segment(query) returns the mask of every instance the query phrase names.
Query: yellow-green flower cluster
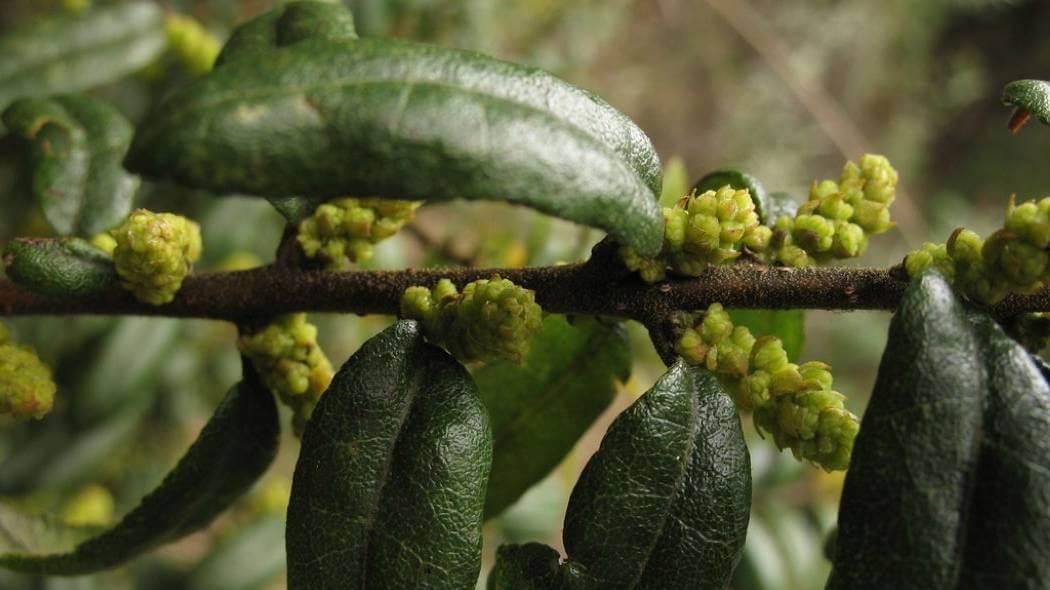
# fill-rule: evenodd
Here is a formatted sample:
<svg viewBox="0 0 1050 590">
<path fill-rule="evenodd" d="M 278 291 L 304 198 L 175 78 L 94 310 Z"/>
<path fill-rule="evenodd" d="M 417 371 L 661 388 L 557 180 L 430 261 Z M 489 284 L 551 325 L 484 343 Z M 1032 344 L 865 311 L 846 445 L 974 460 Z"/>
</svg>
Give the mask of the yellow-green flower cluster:
<svg viewBox="0 0 1050 590">
<path fill-rule="evenodd" d="M 866 249 L 869 236 L 884 233 L 893 227 L 889 207 L 895 198 L 898 174 L 884 156 L 866 154 L 858 164 L 847 162 L 838 181 L 828 180 L 813 183 L 807 202 L 802 205 L 794 217 L 783 216 L 775 221 L 772 243 L 772 258 L 784 265 L 796 267 L 809 266 L 832 259 L 854 258 L 862 255 Z"/>
<path fill-rule="evenodd" d="M 296 433 L 300 435 L 320 397 L 328 387 L 334 375 L 332 366 L 317 342 L 317 330 L 315 326 L 306 322 L 306 316 L 303 312 L 279 317 L 260 331 L 253 334 L 242 335 L 238 341 L 239 350 L 250 359 L 266 386 L 293 410 L 293 426 Z"/>
<path fill-rule="evenodd" d="M 115 505 L 113 496 L 104 486 L 93 484 L 82 489 L 65 504 L 62 514 L 64 523 L 71 526 L 106 526 L 112 523 L 114 517 Z"/>
<path fill-rule="evenodd" d="M 955 230 L 946 244 L 925 243 L 920 250 L 911 253 L 905 258 L 904 265 L 909 276 L 916 276 L 927 268 L 933 266 L 966 295 L 972 299 L 990 305 L 997 303 L 1011 293 L 1031 293 L 1041 289 L 1050 278 L 1050 262 L 1047 251 L 1050 240 L 1050 197 L 1046 197 L 1037 202 L 1031 201 L 1016 206 L 1014 197 L 1010 197 L 1004 226 L 984 240 L 973 231 L 962 228 Z"/>
<path fill-rule="evenodd" d="M 322 260 L 330 270 L 340 270 L 349 268 L 350 264 L 372 258 L 373 245 L 397 233 L 405 223 L 411 220 L 420 203 L 416 202 L 381 199 L 340 198 L 321 205 L 316 210 L 314 214 L 300 223 L 297 239 L 304 254 L 309 258 Z"/>
<path fill-rule="evenodd" d="M 746 327 L 733 325 L 729 314 L 716 302 L 683 332 L 676 344 L 676 351 L 689 363 L 704 366 L 721 377 L 734 391 L 738 407 L 752 411 L 756 427 L 762 432 L 770 433 L 779 449 L 790 448 L 796 458 L 808 460 L 828 470 L 842 470 L 847 468 L 859 425 L 857 417 L 844 408 L 844 395 L 831 389 L 832 377 L 828 365 L 818 362 L 810 362 L 799 365 L 789 362 L 787 354 L 779 338 L 768 336 L 756 339 Z"/>
<path fill-rule="evenodd" d="M 117 244 L 113 252 L 114 262 L 123 287 L 131 292 L 141 301 L 154 305 L 161 305 L 172 300 L 190 271 L 194 262 L 200 257 L 202 246 L 199 225 L 181 216 L 167 213 L 154 213 L 144 209 L 137 209 L 120 226 L 110 232 Z"/>
<path fill-rule="evenodd" d="M 218 38 L 205 29 L 201 23 L 191 17 L 171 12 L 165 19 L 164 24 L 169 48 L 183 65 L 192 73 L 196 75 L 201 75 L 208 72 L 212 69 L 221 49 L 222 45 Z"/>
<path fill-rule="evenodd" d="M 403 318 L 420 320 L 428 339 L 442 345 L 463 362 L 486 361 L 502 358 L 521 364 L 528 353 L 531 339 L 542 325 L 542 310 L 536 302 L 534 293 L 496 275 L 492 279 L 470 282 L 460 294 L 451 280 L 443 279 L 432 289 L 418 286 L 407 288 L 401 300 L 401 314 Z"/>
<path fill-rule="evenodd" d="M 639 272 L 645 282 L 655 282 L 663 279 L 668 265 L 677 273 L 688 276 L 698 276 L 709 264 L 722 264 L 734 261 L 746 251 L 756 255 L 764 251 L 768 245 L 772 234 L 770 229 L 760 224 L 751 195 L 747 189 L 738 190 L 725 186 L 716 191 L 710 190 L 698 195 L 693 194 L 683 197 L 674 206 L 663 209 L 665 225 L 663 251 L 654 259 L 644 259 L 627 247 L 621 248 L 621 255 L 628 269 Z"/>
<path fill-rule="evenodd" d="M 51 371 L 39 358 L 31 348 L 13 343 L 5 326 L 0 322 L 0 415 L 9 414 L 18 419 L 41 418 L 52 409 L 57 388 L 52 378 Z"/>
</svg>

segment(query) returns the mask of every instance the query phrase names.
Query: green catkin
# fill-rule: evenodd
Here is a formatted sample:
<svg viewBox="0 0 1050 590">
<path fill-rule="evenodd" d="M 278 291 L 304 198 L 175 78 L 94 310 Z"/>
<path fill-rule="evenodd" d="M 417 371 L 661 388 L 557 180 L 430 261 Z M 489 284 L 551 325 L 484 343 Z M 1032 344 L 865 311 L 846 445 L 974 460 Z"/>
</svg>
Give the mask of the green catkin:
<svg viewBox="0 0 1050 590">
<path fill-rule="evenodd" d="M 676 342 L 676 352 L 691 364 L 702 365 L 718 375 L 734 392 L 738 407 L 752 412 L 757 430 L 770 434 L 779 449 L 790 448 L 796 458 L 807 460 L 828 470 L 845 470 L 848 466 L 854 439 L 859 429 L 858 418 L 843 407 L 844 396 L 831 389 L 833 380 L 829 365 L 817 362 L 810 362 L 799 365 L 790 362 L 779 337 L 766 336 L 756 339 L 745 326 L 734 326 L 729 315 L 720 304 L 714 303 L 703 313 L 698 315 Z"/>
<path fill-rule="evenodd" d="M 664 208 L 664 243 L 661 253 L 655 258 L 642 258 L 628 246 L 620 249 L 621 258 L 628 269 L 638 273 L 645 282 L 652 283 L 665 279 L 668 269 L 683 276 L 698 276 L 707 265 L 727 264 L 746 256 L 756 261 L 794 267 L 806 267 L 831 260 L 859 257 L 865 252 L 869 236 L 888 232 L 894 225 L 890 218 L 889 207 L 895 197 L 898 175 L 885 157 L 869 154 L 862 157 L 859 163 L 847 162 L 838 181 L 828 180 L 813 183 L 808 200 L 799 209 L 795 216 L 781 216 L 768 227 L 760 224 L 752 197 L 746 189 L 736 190 L 729 186 L 683 197 L 672 207 Z"/>
<path fill-rule="evenodd" d="M 491 279 L 475 281 L 466 285 L 461 294 L 450 280 L 442 279 L 433 289 L 417 286 L 406 289 L 401 300 L 401 317 L 419 320 L 428 339 L 443 346 L 462 362 L 489 361 L 502 358 L 519 364 L 523 363 L 528 353 L 531 339 L 542 325 L 542 310 L 536 302 L 534 293 L 496 275 Z"/>
<path fill-rule="evenodd" d="M 265 385 L 285 404 L 293 410 L 293 428 L 297 435 L 301 434 L 318 401 L 331 382 L 334 372 L 331 364 L 318 344 L 316 327 L 306 321 L 306 313 L 296 313 L 278 317 L 263 329 L 253 334 L 241 335 L 238 341 L 238 349 L 250 359 Z"/>
<path fill-rule="evenodd" d="M 1029 294 L 1042 288 L 1050 278 L 1050 262 L 1047 251 L 1050 240 L 1050 197 L 1017 205 L 1012 195 L 1008 203 L 1004 225 L 985 240 L 971 230 L 960 228 L 954 231 L 946 244 L 940 245 L 925 243 L 922 248 L 907 255 L 903 267 L 912 278 L 930 266 L 935 267 L 966 296 L 978 302 L 989 305 L 997 303 L 1011 293 Z"/>
<path fill-rule="evenodd" d="M 200 256 L 202 248 L 199 226 L 194 222 L 177 215 L 166 213 L 154 213 L 144 209 L 135 210 L 119 227 L 110 232 L 116 243 L 113 253 L 114 262 L 123 287 L 133 293 L 139 300 L 154 305 L 160 305 L 172 301 L 195 262 Z"/>
<path fill-rule="evenodd" d="M 0 322 L 0 415 L 9 414 L 17 419 L 41 418 L 51 411 L 57 387 L 53 380 L 50 368 L 44 364 L 30 347 L 15 344 L 5 325 Z"/>
<path fill-rule="evenodd" d="M 401 227 L 412 219 L 419 202 L 379 199 L 339 198 L 320 205 L 314 213 L 299 224 L 297 239 L 301 249 L 308 258 L 323 261 L 329 270 L 345 270 L 353 263 L 370 259 L 373 253 L 373 245 L 396 234 Z"/>
<path fill-rule="evenodd" d="M 191 17 L 175 13 L 169 13 L 165 18 L 164 23 L 169 49 L 191 74 L 198 75 L 203 75 L 212 69 L 222 47 L 221 41 L 207 30 L 201 23 Z"/>
</svg>

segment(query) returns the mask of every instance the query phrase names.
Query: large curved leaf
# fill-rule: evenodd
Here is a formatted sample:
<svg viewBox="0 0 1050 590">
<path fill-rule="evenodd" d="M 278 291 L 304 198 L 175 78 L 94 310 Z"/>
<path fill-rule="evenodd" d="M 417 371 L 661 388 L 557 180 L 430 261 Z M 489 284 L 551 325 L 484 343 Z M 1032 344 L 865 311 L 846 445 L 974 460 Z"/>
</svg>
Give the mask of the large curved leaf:
<svg viewBox="0 0 1050 590">
<path fill-rule="evenodd" d="M 2 114 L 3 121 L 11 132 L 25 139 L 31 147 L 32 163 L 32 191 L 46 218 L 58 233 L 90 236 L 109 229 L 123 220 L 131 210 L 132 199 L 139 185 L 138 178 L 127 173 L 121 164 L 132 138 L 132 126 L 115 108 L 94 98 L 76 95 L 65 95 L 48 98 L 23 98 L 12 103 Z"/>
<path fill-rule="evenodd" d="M 485 518 L 494 517 L 519 498 L 528 488 L 542 479 L 566 456 L 579 439 L 611 402 L 615 394 L 617 380 L 626 380 L 630 373 L 631 363 L 629 340 L 623 327 L 604 324 L 593 318 L 579 318 L 571 325 L 564 316 L 551 316 L 545 319 L 541 330 L 534 340 L 524 367 L 508 362 L 491 363 L 477 371 L 474 376 L 492 423 L 493 437 L 493 464 L 486 499 Z"/>
<path fill-rule="evenodd" d="M 319 12 L 292 8 L 312 3 L 295 3 L 245 25 L 235 34 L 214 71 L 177 93 L 139 130 L 127 161 L 132 170 L 218 192 L 237 192 L 271 197 L 365 195 L 412 200 L 493 199 L 524 205 L 577 222 L 600 227 L 644 255 L 654 255 L 662 246 L 663 222 L 656 198 L 660 192 L 660 165 L 650 141 L 629 119 L 596 97 L 539 70 L 496 60 L 485 55 L 387 39 L 354 39 L 347 25 L 326 29 L 316 22 Z"/>
<path fill-rule="evenodd" d="M 113 528 L 77 542 L 78 533 L 52 524 L 45 529 L 50 531 L 45 537 L 39 534 L 39 528 L 22 526 L 17 529 L 8 528 L 0 538 L 0 566 L 21 572 L 54 575 L 78 575 L 114 567 L 161 544 L 177 539 L 205 527 L 253 484 L 273 460 L 277 447 L 278 424 L 275 401 L 246 362 L 244 382 L 231 390 L 185 455 L 159 486 Z"/>
<path fill-rule="evenodd" d="M 65 15 L 44 20 L 0 38 L 0 112 L 17 98 L 42 96 L 83 90 L 119 79 L 150 63 L 162 52 L 166 45 L 161 9 L 154 2 L 128 2 L 95 9 L 78 16 Z"/>
<path fill-rule="evenodd" d="M 339 371 L 308 422 L 294 476 L 287 525 L 289 588 L 445 588 L 457 590 L 474 586 L 480 570 L 482 510 L 491 457 L 491 431 L 476 389 L 466 369 L 445 352 L 425 342 L 417 322 L 402 320 L 367 342 Z"/>
<path fill-rule="evenodd" d="M 564 531 L 564 542 L 571 563 L 581 564 L 603 589 L 724 588 L 741 555 L 748 521 L 751 497 L 750 462 L 734 404 L 715 376 L 703 369 L 691 368 L 679 359 L 645 395 L 614 422 L 598 450 L 584 470 L 570 498 Z"/>
<path fill-rule="evenodd" d="M 827 588 L 1042 588 L 1050 577 L 1050 434 L 1050 388 L 1023 348 L 1008 338 L 991 319 L 964 306 L 941 276 L 929 271 L 911 284 L 893 321 L 873 395 L 857 439 L 842 498 L 832 577 Z"/>
</svg>

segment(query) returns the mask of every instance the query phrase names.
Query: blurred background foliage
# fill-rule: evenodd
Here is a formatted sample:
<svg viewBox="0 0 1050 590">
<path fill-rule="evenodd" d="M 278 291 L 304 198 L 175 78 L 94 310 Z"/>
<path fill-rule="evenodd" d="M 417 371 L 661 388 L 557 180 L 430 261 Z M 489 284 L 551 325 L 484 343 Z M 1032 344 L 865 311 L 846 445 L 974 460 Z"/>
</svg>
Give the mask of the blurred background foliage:
<svg viewBox="0 0 1050 590">
<path fill-rule="evenodd" d="M 1034 198 L 1050 193 L 1050 169 L 1033 166 L 1033 155 L 1050 152 L 1050 134 L 1031 128 L 1009 137 L 998 91 L 1011 79 L 1047 76 L 1050 3 L 1037 0 L 867 0 L 348 0 L 363 35 L 402 37 L 473 49 L 543 67 L 597 93 L 635 119 L 651 136 L 663 158 L 692 180 L 717 167 L 736 166 L 757 176 L 770 188 L 804 196 L 813 178 L 835 177 L 844 160 L 869 151 L 886 154 L 901 172 L 903 190 L 895 210 L 901 230 L 874 240 L 861 265 L 893 265 L 924 240 L 941 241 L 959 224 L 986 233 L 999 225 L 1007 197 Z M 0 497 L 23 508 L 105 523 L 134 506 L 180 456 L 239 372 L 233 327 L 213 322 L 133 318 L 25 318 L 10 322 L 21 341 L 33 345 L 54 368 L 60 389 L 55 412 L 43 421 L 19 424 L 0 420 Z M 299 442 L 287 434 L 277 463 L 253 493 L 213 527 L 107 575 L 47 580 L 0 573 L 0 587 L 14 589 L 277 589 L 284 586 L 283 511 Z M 738 590 L 821 589 L 829 568 L 822 547 L 835 518 L 842 477 L 799 464 L 756 437 L 746 419 L 752 441 L 755 501 L 745 554 L 733 586 Z M 600 234 L 507 205 L 453 204 L 425 207 L 408 230 L 379 246 L 369 268 L 459 264 L 506 266 L 538 265 L 583 258 Z M 198 270 L 248 266 L 272 260 L 282 220 L 263 200 L 215 195 L 146 182 L 137 204 L 190 215 L 203 225 L 205 253 Z M 616 401 L 556 471 L 486 529 L 486 568 L 498 543 L 540 540 L 558 546 L 567 493 L 613 417 L 650 386 L 663 370 L 643 331 L 633 326 L 635 369 Z M 884 343 L 889 314 L 808 312 L 802 359 L 828 361 L 853 410 L 862 413 Z M 0 139 L 0 242 L 15 235 L 47 235 L 48 229 L 28 196 L 20 151 L 10 138 Z M 132 78 L 93 90 L 137 121 L 168 91 L 191 77 L 167 56 Z M 164 8 L 192 15 L 223 39 L 236 24 L 272 6 L 267 0 L 166 0 Z M 318 316 L 322 344 L 336 365 L 390 321 L 387 317 Z M 48 13 L 81 9 L 86 0 L 6 0 L 0 3 L 0 34 Z"/>
</svg>

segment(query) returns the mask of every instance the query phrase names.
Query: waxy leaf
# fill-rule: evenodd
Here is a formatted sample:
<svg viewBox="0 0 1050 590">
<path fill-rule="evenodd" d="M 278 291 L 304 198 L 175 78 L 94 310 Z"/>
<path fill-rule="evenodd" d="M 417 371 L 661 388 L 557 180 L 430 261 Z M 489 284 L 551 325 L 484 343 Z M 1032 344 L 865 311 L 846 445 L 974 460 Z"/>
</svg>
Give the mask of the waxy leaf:
<svg viewBox="0 0 1050 590">
<path fill-rule="evenodd" d="M 857 439 L 842 498 L 830 589 L 907 588 L 1043 588 L 1050 577 L 1050 417 L 1050 388 L 1024 349 L 1014 342 L 988 317 L 964 306 L 941 276 L 929 271 L 911 284 L 892 323 L 875 388 Z"/>
<path fill-rule="evenodd" d="M 564 526 L 564 540 L 570 563 L 581 565 L 602 589 L 724 588 L 741 555 L 749 517 L 751 494 L 750 462 L 735 406 L 716 377 L 703 369 L 691 368 L 679 359 L 647 393 L 615 420 L 597 452 L 585 468 L 571 496 Z"/>
<path fill-rule="evenodd" d="M 643 255 L 655 255 L 662 245 L 663 221 L 657 201 L 661 185 L 659 160 L 648 138 L 634 123 L 603 101 L 540 70 L 500 61 L 480 54 L 389 39 L 356 39 L 347 23 L 327 28 L 318 23 L 320 12 L 338 10 L 332 6 L 307 8 L 303 1 L 282 8 L 240 27 L 213 72 L 176 93 L 138 132 L 126 162 L 131 170 L 216 192 L 236 192 L 270 197 L 355 195 L 414 200 L 482 199 L 507 201 L 602 229 Z"/>
<path fill-rule="evenodd" d="M 1028 118 L 1033 115 L 1037 117 L 1045 124 L 1050 125 L 1050 82 L 1042 80 L 1027 79 L 1014 81 L 1006 85 L 1003 90 L 1002 101 L 1004 105 L 1012 106 L 1016 109 L 1016 113 L 1010 125 L 1011 131 L 1016 131 L 1027 122 Z"/>
<path fill-rule="evenodd" d="M 54 524 L 48 526 L 48 542 L 62 540 L 64 545 L 45 545 L 31 527 L 23 533 L 0 535 L 0 566 L 21 572 L 51 575 L 78 575 L 111 568 L 162 544 L 175 540 L 205 527 L 251 486 L 270 464 L 277 450 L 278 423 L 275 401 L 246 362 L 244 381 L 231 390 L 185 455 L 159 486 L 114 527 L 77 543 L 78 531 L 62 531 Z"/>
<path fill-rule="evenodd" d="M 138 178 L 127 173 L 122 166 L 122 160 L 131 141 L 132 128 L 129 122 L 113 107 L 99 100 L 84 96 L 67 95 L 50 98 L 26 98 L 15 101 L 3 113 L 2 118 L 9 131 L 25 139 L 31 148 L 32 164 L 32 191 L 47 220 L 58 233 L 90 236 L 112 228 L 126 217 L 131 209 L 132 199 L 139 185 Z"/>
<path fill-rule="evenodd" d="M 627 380 L 631 367 L 630 347 L 626 331 L 619 326 L 604 324 L 593 318 L 580 318 L 572 325 L 564 317 L 552 315 L 545 319 L 541 331 L 534 339 L 524 366 L 506 362 L 491 363 L 477 371 L 474 376 L 489 414 L 493 432 L 493 461 L 485 507 L 486 519 L 496 516 L 516 500 L 530 487 L 545 477 L 572 449 L 578 440 L 612 401 L 616 391 L 616 382 Z"/>
<path fill-rule="evenodd" d="M 290 589 L 345 588 L 425 588 L 459 590 L 473 587 L 480 571 L 482 508 L 491 460 L 492 440 L 487 417 L 469 373 L 457 361 L 442 350 L 425 342 L 416 321 L 400 321 L 364 344 L 340 370 L 319 403 L 304 432 L 300 457 L 295 470 L 287 521 L 288 579 Z"/>
<path fill-rule="evenodd" d="M 80 91 L 117 80 L 136 71 L 152 62 L 166 47 L 166 39 L 162 22 L 162 9 L 154 2 L 127 2 L 95 9 L 78 16 L 65 15 L 40 21 L 0 38 L 0 112 L 17 98 L 46 96 L 60 93 Z"/>
<path fill-rule="evenodd" d="M 112 257 L 79 238 L 55 240 L 51 239 L 19 238 L 8 242 L 3 257 L 3 265 L 8 277 L 20 285 L 40 294 L 57 297 L 81 297 L 93 295 L 116 284 L 118 280 Z"/>
</svg>

